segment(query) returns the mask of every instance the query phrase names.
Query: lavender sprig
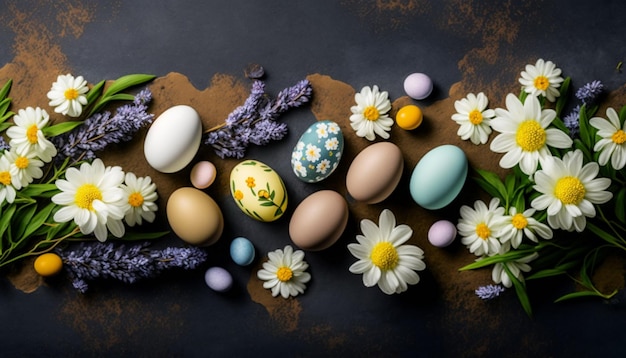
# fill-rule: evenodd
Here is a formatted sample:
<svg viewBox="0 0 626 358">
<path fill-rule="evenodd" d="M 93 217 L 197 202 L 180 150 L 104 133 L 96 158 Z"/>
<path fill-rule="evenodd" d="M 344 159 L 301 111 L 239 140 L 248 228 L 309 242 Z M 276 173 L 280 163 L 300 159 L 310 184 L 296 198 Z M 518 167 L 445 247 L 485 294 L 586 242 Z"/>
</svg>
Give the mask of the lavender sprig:
<svg viewBox="0 0 626 358">
<path fill-rule="evenodd" d="M 76 161 L 94 159 L 97 152 L 101 151 L 111 144 L 126 142 L 132 139 L 137 131 L 151 123 L 155 115 L 147 113 L 147 106 L 152 98 L 152 94 L 147 88 L 135 95 L 133 103 L 119 107 L 114 115 L 107 111 L 97 113 L 86 119 L 84 124 L 70 132 L 51 138 L 58 151 L 56 158 L 60 163 L 68 157 Z"/>
<path fill-rule="evenodd" d="M 491 285 L 481 286 L 475 290 L 475 294 L 480 298 L 484 300 L 491 300 L 497 297 L 503 292 L 506 291 L 504 287 L 500 285 L 496 285 L 490 284 Z"/>
<path fill-rule="evenodd" d="M 581 109 L 580 105 L 577 105 L 568 115 L 563 118 L 563 121 L 565 125 L 569 130 L 571 139 L 572 138 L 574 138 L 578 137 L 579 133 L 579 119 L 580 109 Z"/>
<path fill-rule="evenodd" d="M 0 151 L 6 150 L 10 149 L 10 146 L 6 142 L 4 138 L 5 137 L 0 136 Z"/>
<path fill-rule="evenodd" d="M 81 243 L 77 248 L 70 250 L 58 250 L 71 279 L 74 287 L 82 293 L 86 292 L 88 288 L 87 281 L 102 278 L 110 278 L 119 280 L 126 283 L 133 283 L 140 279 L 156 277 L 162 271 L 173 268 L 181 268 L 187 270 L 191 270 L 196 268 L 206 261 L 207 256 L 206 252 L 196 247 L 183 248 L 177 247 L 170 247 L 160 250 L 151 250 L 147 248 L 147 243 L 133 246 L 129 248 L 125 245 L 118 245 L 111 243 Z"/>
<path fill-rule="evenodd" d="M 309 101 L 312 92 L 312 88 L 309 81 L 305 79 L 292 86 L 281 91 L 273 101 L 265 93 L 265 84 L 259 80 L 253 81 L 251 93 L 242 106 L 237 107 L 227 118 L 224 123 L 208 130 L 204 143 L 213 147 L 216 154 L 223 159 L 227 157 L 243 158 L 249 144 L 265 145 L 274 140 L 281 140 L 287 133 L 287 124 L 275 122 L 279 115 L 291 108 L 298 107 Z"/>
<path fill-rule="evenodd" d="M 595 80 L 586 84 L 582 87 L 578 89 L 575 95 L 579 100 L 583 102 L 583 104 L 593 104 L 602 92 L 604 87 L 600 80 Z"/>
</svg>

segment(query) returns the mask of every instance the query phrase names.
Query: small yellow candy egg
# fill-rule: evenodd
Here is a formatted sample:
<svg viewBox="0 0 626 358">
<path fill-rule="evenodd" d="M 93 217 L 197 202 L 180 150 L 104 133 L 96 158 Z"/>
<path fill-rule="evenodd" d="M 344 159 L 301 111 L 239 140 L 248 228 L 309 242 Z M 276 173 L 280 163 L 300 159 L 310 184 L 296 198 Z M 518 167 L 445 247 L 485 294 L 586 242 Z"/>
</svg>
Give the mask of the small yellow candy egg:
<svg viewBox="0 0 626 358">
<path fill-rule="evenodd" d="M 45 277 L 54 275 L 58 273 L 62 268 L 63 264 L 62 260 L 58 254 L 52 253 L 46 253 L 41 255 L 35 260 L 34 264 L 34 268 L 36 272 L 40 275 Z"/>
<path fill-rule="evenodd" d="M 399 127 L 406 130 L 412 130 L 417 128 L 421 124 L 423 119 L 423 115 L 421 110 L 418 106 L 414 105 L 406 105 L 399 110 L 396 115 L 396 122 Z"/>
</svg>

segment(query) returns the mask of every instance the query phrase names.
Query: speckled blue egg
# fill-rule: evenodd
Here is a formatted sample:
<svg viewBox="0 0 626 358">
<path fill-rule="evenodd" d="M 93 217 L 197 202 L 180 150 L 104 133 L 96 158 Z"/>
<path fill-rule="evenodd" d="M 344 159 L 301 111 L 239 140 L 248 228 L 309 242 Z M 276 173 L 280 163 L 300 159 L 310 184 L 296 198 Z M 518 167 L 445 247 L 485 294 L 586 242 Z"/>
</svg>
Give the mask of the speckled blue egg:
<svg viewBox="0 0 626 358">
<path fill-rule="evenodd" d="M 426 209 L 433 210 L 441 209 L 451 203 L 457 196 L 463 188 L 467 176 L 468 168 L 468 164 L 466 155 L 459 147 L 452 145 L 441 145 L 431 150 L 424 155 L 414 168 L 410 181 L 410 192 L 412 197 L 417 204 Z"/>
<path fill-rule="evenodd" d="M 332 174 L 339 164 L 342 154 L 344 146 L 344 141 L 341 129 L 337 123 L 329 120 L 324 120 L 313 124 L 302 134 L 292 152 L 291 161 L 291 166 L 295 175 L 302 181 L 310 183 L 315 183 L 325 179 Z"/>
<path fill-rule="evenodd" d="M 230 249 L 230 254 L 233 261 L 237 264 L 241 266 L 245 266 L 250 265 L 253 261 L 255 257 L 255 250 L 254 246 L 247 238 L 241 237 L 237 237 L 231 242 Z"/>
<path fill-rule="evenodd" d="M 230 273 L 226 270 L 220 267 L 210 267 L 205 273 L 205 281 L 208 286 L 215 291 L 220 292 L 225 292 L 231 289 L 233 283 L 233 279 Z"/>
</svg>

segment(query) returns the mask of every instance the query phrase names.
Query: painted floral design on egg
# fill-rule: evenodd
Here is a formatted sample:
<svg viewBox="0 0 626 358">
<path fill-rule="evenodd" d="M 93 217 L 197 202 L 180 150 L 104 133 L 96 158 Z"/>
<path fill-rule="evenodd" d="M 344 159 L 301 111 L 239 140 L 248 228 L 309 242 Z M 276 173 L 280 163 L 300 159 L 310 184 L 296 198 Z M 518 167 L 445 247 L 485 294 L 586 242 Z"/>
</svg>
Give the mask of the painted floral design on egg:
<svg viewBox="0 0 626 358">
<path fill-rule="evenodd" d="M 231 173 L 231 194 L 240 209 L 249 216 L 257 220 L 267 222 L 274 221 L 282 216 L 287 206 L 287 193 L 284 184 L 277 173 L 270 167 L 258 161 L 252 160 L 247 160 L 234 167 Z"/>
<path fill-rule="evenodd" d="M 305 182 L 312 183 L 318 182 L 325 179 L 332 174 L 339 164 L 344 146 L 342 132 L 338 124 L 329 120 L 315 122 L 302 134 L 292 152 L 291 160 L 291 164 L 294 174 L 301 180 Z"/>
</svg>

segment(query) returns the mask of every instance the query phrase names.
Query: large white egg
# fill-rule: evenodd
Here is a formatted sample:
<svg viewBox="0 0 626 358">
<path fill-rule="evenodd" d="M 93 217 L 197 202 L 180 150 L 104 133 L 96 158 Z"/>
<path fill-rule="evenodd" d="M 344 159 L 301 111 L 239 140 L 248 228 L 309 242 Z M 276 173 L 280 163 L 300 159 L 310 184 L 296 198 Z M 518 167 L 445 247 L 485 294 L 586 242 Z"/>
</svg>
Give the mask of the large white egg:
<svg viewBox="0 0 626 358">
<path fill-rule="evenodd" d="M 144 143 L 144 154 L 147 161 L 150 166 L 159 171 L 165 173 L 173 173 L 181 170 L 192 161 L 200 146 L 202 133 L 202 125 L 200 117 L 195 109 L 186 105 L 178 105 L 169 108 L 160 115 L 152 124 L 147 133 Z"/>
</svg>

